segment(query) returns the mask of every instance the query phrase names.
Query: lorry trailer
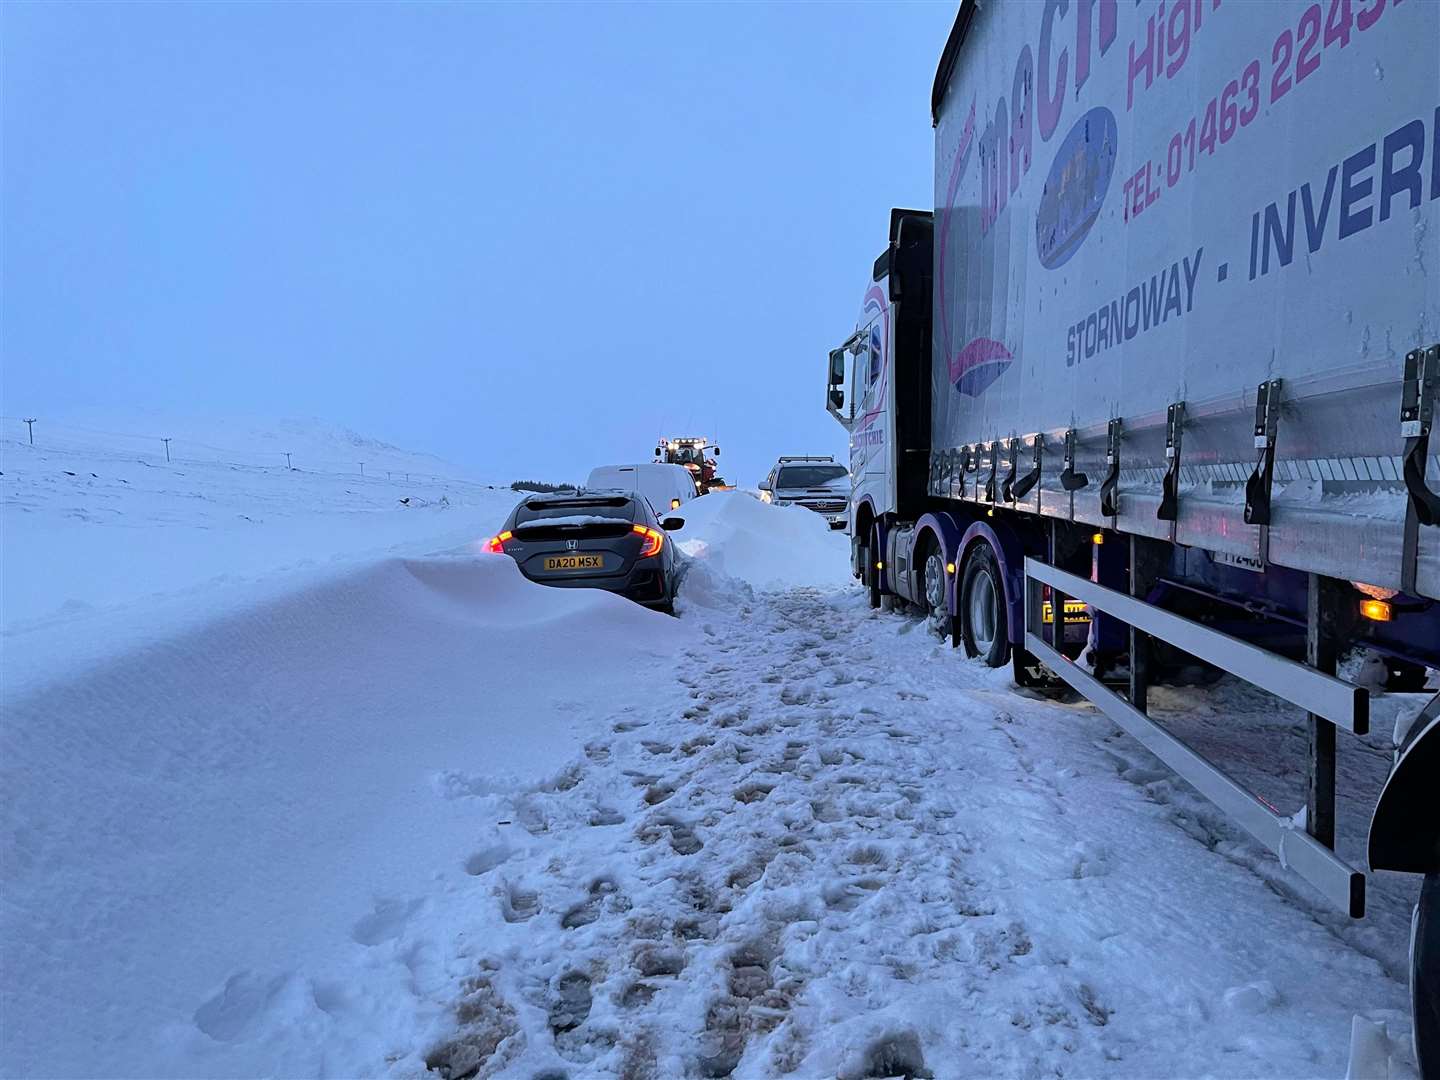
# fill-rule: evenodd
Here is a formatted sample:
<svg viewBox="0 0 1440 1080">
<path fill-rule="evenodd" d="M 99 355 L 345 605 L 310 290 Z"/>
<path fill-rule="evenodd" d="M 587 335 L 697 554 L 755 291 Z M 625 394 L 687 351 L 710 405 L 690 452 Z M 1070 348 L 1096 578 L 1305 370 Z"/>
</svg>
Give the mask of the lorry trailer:
<svg viewBox="0 0 1440 1080">
<path fill-rule="evenodd" d="M 1431 440 L 1440 376 L 1440 4 L 1378 0 L 1237 4 L 1215 0 L 1068 0 L 981 4 L 963 0 L 939 60 L 930 105 L 935 136 L 933 208 L 891 210 L 886 244 L 870 272 L 855 328 L 829 356 L 826 408 L 850 433 L 852 567 L 875 605 L 912 604 L 929 613 L 955 646 L 1027 684 L 1058 680 L 1083 694 L 1341 911 L 1364 916 L 1367 875 L 1335 855 L 1336 739 L 1369 732 L 1369 693 L 1335 674 L 1345 652 L 1363 648 L 1383 661 L 1387 689 L 1421 693 L 1440 662 L 1440 455 Z M 1195 657 L 1306 711 L 1309 729 L 1303 830 L 1147 715 L 1147 687 L 1173 663 Z M 1417 1054 L 1423 1076 L 1440 1075 L 1440 785 L 1415 762 L 1436 762 L 1440 700 L 1417 696 L 1406 769 L 1391 774 L 1370 830 L 1369 866 L 1424 876 L 1412 943 Z"/>
</svg>

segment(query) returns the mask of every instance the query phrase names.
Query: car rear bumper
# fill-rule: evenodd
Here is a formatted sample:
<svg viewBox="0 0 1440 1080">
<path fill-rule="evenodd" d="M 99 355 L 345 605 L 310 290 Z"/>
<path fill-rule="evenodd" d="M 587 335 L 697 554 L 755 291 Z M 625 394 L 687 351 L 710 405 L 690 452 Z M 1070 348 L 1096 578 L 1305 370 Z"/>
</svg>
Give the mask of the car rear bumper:
<svg viewBox="0 0 1440 1080">
<path fill-rule="evenodd" d="M 659 558 L 636 561 L 628 573 L 600 575 L 591 574 L 529 573 L 522 566 L 521 573 L 535 583 L 558 588 L 589 588 L 610 591 L 647 606 L 663 606 L 671 601 L 668 584 Z"/>
</svg>

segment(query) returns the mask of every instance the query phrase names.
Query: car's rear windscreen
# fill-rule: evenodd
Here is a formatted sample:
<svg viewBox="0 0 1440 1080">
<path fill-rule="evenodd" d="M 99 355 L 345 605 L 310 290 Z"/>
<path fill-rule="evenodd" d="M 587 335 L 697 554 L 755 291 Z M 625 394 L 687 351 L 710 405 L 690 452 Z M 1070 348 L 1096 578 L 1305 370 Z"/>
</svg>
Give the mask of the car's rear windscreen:
<svg viewBox="0 0 1440 1080">
<path fill-rule="evenodd" d="M 815 487 L 845 476 L 848 471 L 841 465 L 795 465 L 781 468 L 777 481 L 777 486 L 783 488 Z"/>
<path fill-rule="evenodd" d="M 633 519 L 633 500 L 621 497 L 606 499 L 591 499 L 557 500 L 523 504 L 516 513 L 516 524 L 562 519 L 594 518 L 623 520 L 628 521 Z"/>
</svg>

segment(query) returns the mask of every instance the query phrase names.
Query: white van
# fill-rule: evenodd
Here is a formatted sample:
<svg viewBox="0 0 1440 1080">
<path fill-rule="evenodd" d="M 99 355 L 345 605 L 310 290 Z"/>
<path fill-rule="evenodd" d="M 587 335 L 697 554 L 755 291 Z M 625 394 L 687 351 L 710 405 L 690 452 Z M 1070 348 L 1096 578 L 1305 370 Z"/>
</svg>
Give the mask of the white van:
<svg viewBox="0 0 1440 1080">
<path fill-rule="evenodd" d="M 682 465 L 661 463 L 636 463 L 638 464 L 601 466 L 592 470 L 586 484 L 589 490 L 616 489 L 635 492 L 647 498 L 657 516 L 662 517 L 699 494 L 693 474 Z"/>
</svg>

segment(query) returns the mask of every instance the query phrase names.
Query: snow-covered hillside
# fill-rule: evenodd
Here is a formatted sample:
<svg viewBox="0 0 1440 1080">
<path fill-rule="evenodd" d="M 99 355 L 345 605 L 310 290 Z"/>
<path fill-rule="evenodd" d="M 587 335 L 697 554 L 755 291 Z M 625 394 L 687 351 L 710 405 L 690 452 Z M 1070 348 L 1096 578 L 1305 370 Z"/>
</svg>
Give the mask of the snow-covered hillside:
<svg viewBox="0 0 1440 1080">
<path fill-rule="evenodd" d="M 398 508 L 399 489 L 219 469 L 105 473 L 68 488 L 58 459 L 6 446 L 6 588 L 12 580 L 11 521 L 37 514 L 25 557 L 40 558 L 47 531 L 94 552 L 114 535 L 143 575 L 92 612 L 54 609 L 97 588 L 91 569 L 52 559 L 44 601 L 7 633 L 0 754 L 6 899 L 0 917 L 0 1074 L 8 1076 L 622 1076 L 1344 1076 L 1354 1014 L 1370 1020 L 1379 1066 L 1409 1076 L 1404 990 L 1386 943 L 1351 932 L 1285 885 L 1282 872 L 1088 706 L 1018 696 L 1005 679 L 930 638 L 921 619 L 870 610 L 848 577 L 846 540 L 815 515 L 730 492 L 687 503 L 678 541 L 690 560 L 675 620 L 597 592 L 545 589 L 523 580 L 507 557 L 474 553 L 514 500 L 510 491 L 424 488 L 428 507 Z M 246 545 L 205 542 L 238 533 L 268 548 L 246 565 Z M 254 534 L 228 519 L 260 504 Z M 249 582 L 215 583 L 237 557 Z M 293 541 L 314 563 L 283 568 Z M 165 551 L 178 565 L 181 587 L 165 582 Z M 1256 705 L 1231 695 L 1230 718 Z"/>
<path fill-rule="evenodd" d="M 362 474 L 374 476 L 400 472 L 430 479 L 466 480 L 468 471 L 434 455 L 406 450 L 335 424 L 313 418 L 271 419 L 230 415 L 201 416 L 142 409 L 123 411 L 91 409 L 68 412 L 56 417 L 42 416 L 29 428 L 20 417 L 0 417 L 0 441 L 28 445 L 32 434 L 39 447 L 91 453 L 95 456 L 164 463 L 168 452 L 173 463 L 203 462 L 262 467 L 290 467 L 313 473 Z"/>
<path fill-rule="evenodd" d="M 2 625 L 8 633 L 83 618 L 130 602 L 152 609 L 159 601 L 187 592 L 206 602 L 217 588 L 251 589 L 278 570 L 330 567 L 381 553 L 417 554 L 461 543 L 500 517 L 516 498 L 507 488 L 494 488 L 431 456 L 415 455 L 319 423 L 283 422 L 269 426 L 243 421 L 156 421 L 152 418 L 82 417 L 88 424 L 37 423 L 36 445 L 30 446 L 23 425 L 7 419 L 0 447 L 0 518 L 4 530 Z M 143 427 L 177 434 L 169 464 L 159 440 L 124 434 Z M 339 455 L 368 458 L 364 475 Z M 293 454 L 294 467 L 286 468 L 284 450 Z"/>
</svg>

